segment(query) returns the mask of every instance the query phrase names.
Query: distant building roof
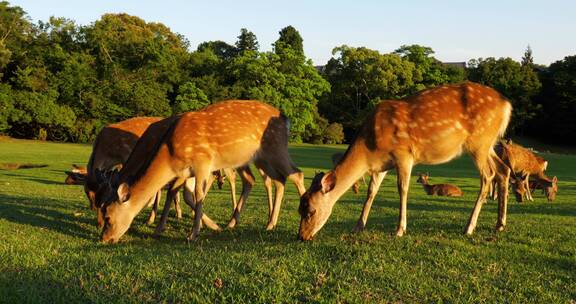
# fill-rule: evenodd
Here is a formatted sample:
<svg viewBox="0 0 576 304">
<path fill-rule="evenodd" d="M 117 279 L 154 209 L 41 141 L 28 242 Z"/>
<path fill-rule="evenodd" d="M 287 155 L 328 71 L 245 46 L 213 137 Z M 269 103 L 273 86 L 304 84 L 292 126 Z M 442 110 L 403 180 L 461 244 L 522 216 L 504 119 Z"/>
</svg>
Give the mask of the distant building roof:
<svg viewBox="0 0 576 304">
<path fill-rule="evenodd" d="M 442 62 L 443 65 L 452 67 L 461 68 L 465 69 L 466 67 L 466 62 Z"/>
</svg>

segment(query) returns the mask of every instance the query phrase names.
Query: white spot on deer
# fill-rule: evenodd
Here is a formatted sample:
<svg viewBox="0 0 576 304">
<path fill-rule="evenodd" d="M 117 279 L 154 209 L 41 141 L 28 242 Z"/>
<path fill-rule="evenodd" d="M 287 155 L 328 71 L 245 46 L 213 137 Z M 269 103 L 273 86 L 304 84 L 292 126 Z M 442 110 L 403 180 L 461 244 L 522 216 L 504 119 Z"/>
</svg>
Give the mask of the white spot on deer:
<svg viewBox="0 0 576 304">
<path fill-rule="evenodd" d="M 407 132 L 402 131 L 397 133 L 397 137 L 402 138 L 409 138 L 409 136 Z"/>
</svg>

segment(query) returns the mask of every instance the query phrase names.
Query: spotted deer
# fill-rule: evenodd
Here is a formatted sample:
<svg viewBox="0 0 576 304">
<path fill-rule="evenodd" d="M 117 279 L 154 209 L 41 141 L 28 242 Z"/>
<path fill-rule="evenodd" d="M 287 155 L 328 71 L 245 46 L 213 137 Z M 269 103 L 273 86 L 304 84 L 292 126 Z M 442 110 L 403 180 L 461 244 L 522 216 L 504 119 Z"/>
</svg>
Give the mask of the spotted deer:
<svg viewBox="0 0 576 304">
<path fill-rule="evenodd" d="M 462 190 L 458 187 L 454 185 L 448 184 L 439 184 L 431 185 L 429 182 L 429 173 L 420 173 L 416 183 L 421 183 L 427 195 L 447 196 L 460 197 L 463 195 Z"/>
<path fill-rule="evenodd" d="M 513 192 L 518 202 L 523 202 L 525 195 L 527 200 L 534 201 L 530 190 L 529 181 L 531 175 L 535 178 L 536 182 L 541 185 L 547 197 L 548 201 L 553 201 L 558 190 L 557 183 L 557 177 L 549 178 L 545 173 L 549 162 L 520 145 L 513 143 L 510 139 L 505 142 L 499 142 L 495 147 L 496 154 L 509 166 L 513 174 L 512 179 Z"/>
<path fill-rule="evenodd" d="M 299 240 L 311 240 L 327 221 L 336 202 L 348 188 L 366 172 L 378 173 L 392 169 L 396 170 L 400 204 L 399 221 L 396 231 L 396 236 L 401 236 L 406 232 L 407 222 L 407 197 L 412 167 L 417 164 L 438 164 L 447 162 L 466 151 L 470 154 L 480 174 L 480 191 L 465 230 L 465 234 L 473 234 L 482 205 L 486 198 L 489 185 L 493 178 L 497 180 L 500 193 L 498 219 L 496 227 L 499 231 L 504 229 L 506 221 L 509 169 L 495 154 L 493 147 L 497 140 L 506 130 L 512 110 L 511 104 L 496 91 L 480 84 L 466 82 L 461 84 L 447 85 L 425 90 L 403 100 L 389 100 L 380 102 L 365 121 L 360 131 L 346 152 L 341 162 L 332 170 L 325 174 L 319 174 L 314 177 L 311 185 L 301 199 L 299 210 L 301 217 L 299 232 Z"/>
<path fill-rule="evenodd" d="M 136 147 L 125 165 L 110 186 L 104 199 L 103 211 L 105 222 L 101 240 L 106 243 L 115 243 L 125 234 L 134 218 L 159 188 L 163 185 L 175 179 L 180 182 L 194 176 L 195 214 L 193 228 L 187 239 L 192 240 L 197 239 L 203 214 L 202 209 L 210 177 L 213 171 L 225 168 L 238 168 L 253 162 L 271 179 L 276 188 L 274 202 L 274 206 L 268 228 L 273 228 L 276 224 L 287 178 L 294 182 L 300 194 L 305 191 L 302 172 L 293 164 L 288 153 L 289 120 L 275 108 L 261 102 L 232 100 L 216 103 L 196 112 L 189 112 L 166 119 L 168 127 L 158 139 L 138 170 L 134 170 L 133 156 L 145 152 Z M 242 210 L 241 199 L 237 210 Z"/>
</svg>

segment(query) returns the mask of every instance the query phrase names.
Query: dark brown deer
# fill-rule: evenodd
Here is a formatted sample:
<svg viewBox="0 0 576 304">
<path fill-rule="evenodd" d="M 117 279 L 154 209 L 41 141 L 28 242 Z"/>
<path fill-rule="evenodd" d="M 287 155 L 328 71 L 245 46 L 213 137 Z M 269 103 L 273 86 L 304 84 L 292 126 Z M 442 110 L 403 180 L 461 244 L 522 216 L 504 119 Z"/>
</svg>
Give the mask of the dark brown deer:
<svg viewBox="0 0 576 304">
<path fill-rule="evenodd" d="M 421 183 L 427 195 L 448 196 L 459 197 L 463 196 L 462 190 L 458 187 L 454 185 L 448 184 L 439 184 L 431 185 L 429 182 L 429 173 L 420 173 L 416 183 Z"/>
<path fill-rule="evenodd" d="M 97 211 L 97 224 L 100 229 L 103 225 L 103 219 L 100 210 L 96 205 L 96 192 L 103 186 L 104 180 L 98 178 L 100 173 L 120 168 L 127 160 L 138 140 L 148 127 L 153 123 L 162 120 L 158 117 L 136 117 L 112 124 L 108 125 L 102 129 L 97 136 L 88 162 L 86 179 L 84 185 L 84 190 L 90 203 L 90 208 Z M 147 222 L 149 224 L 153 223 L 156 215 L 158 202 L 160 201 L 160 191 L 153 199 L 153 208 Z M 175 201 L 177 212 L 177 216 L 181 216 L 181 210 L 177 201 Z"/>
<path fill-rule="evenodd" d="M 74 164 L 72 164 L 72 168 L 73 167 L 71 171 L 64 171 L 67 176 L 65 180 L 65 184 L 70 185 L 84 185 L 86 180 L 87 174 L 87 169 L 84 167 L 79 166 Z"/>
<path fill-rule="evenodd" d="M 276 224 L 284 189 L 286 179 L 293 180 L 301 194 L 305 191 L 302 172 L 293 164 L 288 153 L 289 122 L 276 108 L 257 101 L 242 101 L 234 100 L 213 104 L 198 112 L 190 112 L 166 119 L 168 127 L 157 140 L 152 150 L 136 147 L 125 165 L 111 185 L 104 198 L 103 212 L 105 216 L 105 227 L 101 238 L 103 242 L 117 242 L 130 226 L 134 218 L 146 204 L 149 199 L 165 184 L 175 179 L 179 181 L 195 177 L 194 193 L 196 202 L 193 230 L 188 236 L 188 240 L 194 240 L 198 235 L 203 214 L 202 208 L 210 177 L 213 171 L 225 168 L 238 168 L 253 162 L 270 178 L 276 187 L 275 200 L 269 227 Z M 147 154 L 143 165 L 134 164 L 133 157 L 144 152 Z M 236 210 L 242 210 L 242 198 Z"/>
<path fill-rule="evenodd" d="M 496 154 L 509 166 L 513 173 L 512 184 L 514 193 L 518 202 L 522 202 L 525 195 L 527 200 L 533 201 L 529 184 L 530 175 L 541 185 L 547 197 L 548 201 L 553 201 L 558 190 L 557 183 L 557 177 L 549 178 L 545 173 L 549 162 L 525 148 L 509 140 L 505 142 L 499 142 L 495 147 Z"/>
<path fill-rule="evenodd" d="M 336 202 L 348 188 L 366 172 L 377 173 L 396 168 L 400 205 L 399 223 L 395 234 L 400 237 L 405 233 L 407 225 L 407 197 L 412 167 L 418 163 L 429 164 L 438 164 L 447 162 L 466 151 L 471 155 L 478 169 L 481 178 L 479 194 L 465 230 L 466 234 L 472 234 L 476 226 L 479 214 L 488 192 L 488 187 L 494 177 L 498 182 L 500 196 L 497 229 L 502 231 L 506 224 L 509 169 L 494 152 L 493 146 L 506 130 L 512 110 L 512 105 L 493 89 L 476 83 L 467 82 L 460 84 L 448 85 L 426 90 L 403 100 L 381 102 L 367 118 L 354 141 L 349 147 L 342 161 L 332 170 L 327 173 L 315 176 L 311 186 L 302 197 L 299 209 L 301 216 L 299 238 L 303 240 L 311 240 L 327 221 Z"/>
</svg>

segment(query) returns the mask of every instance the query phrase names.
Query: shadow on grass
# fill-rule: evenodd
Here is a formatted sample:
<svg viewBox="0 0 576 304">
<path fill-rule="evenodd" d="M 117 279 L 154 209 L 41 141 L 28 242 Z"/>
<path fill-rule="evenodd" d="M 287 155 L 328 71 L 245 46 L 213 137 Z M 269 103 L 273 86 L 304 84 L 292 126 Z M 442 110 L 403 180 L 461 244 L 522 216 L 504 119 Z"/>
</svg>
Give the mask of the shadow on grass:
<svg viewBox="0 0 576 304">
<path fill-rule="evenodd" d="M 65 204 L 61 200 L 18 197 L 0 194 L 0 201 L 3 201 L 0 205 L 0 217 L 10 222 L 48 229 L 54 231 L 76 237 L 87 239 L 94 239 L 94 232 L 83 227 L 81 224 L 94 224 L 86 218 L 77 218 L 70 214 L 64 213 L 55 209 L 70 209 L 70 206 Z"/>
<path fill-rule="evenodd" d="M 44 269 L 12 269 L 8 268 L 8 270 L 3 270 L 0 276 L 0 292 L 2 295 L 2 302 L 7 303 L 49 303 L 68 302 L 68 300 L 78 303 L 93 303 L 95 299 L 91 297 L 77 284 L 51 276 L 49 272 Z"/>
<path fill-rule="evenodd" d="M 65 183 L 63 182 L 58 182 L 48 179 L 44 179 L 22 175 L 21 174 L 9 173 L 3 172 L 2 175 L 8 176 L 19 179 L 20 180 L 26 180 L 34 182 L 36 182 L 48 185 L 55 185 L 57 184 L 62 185 Z"/>
</svg>

